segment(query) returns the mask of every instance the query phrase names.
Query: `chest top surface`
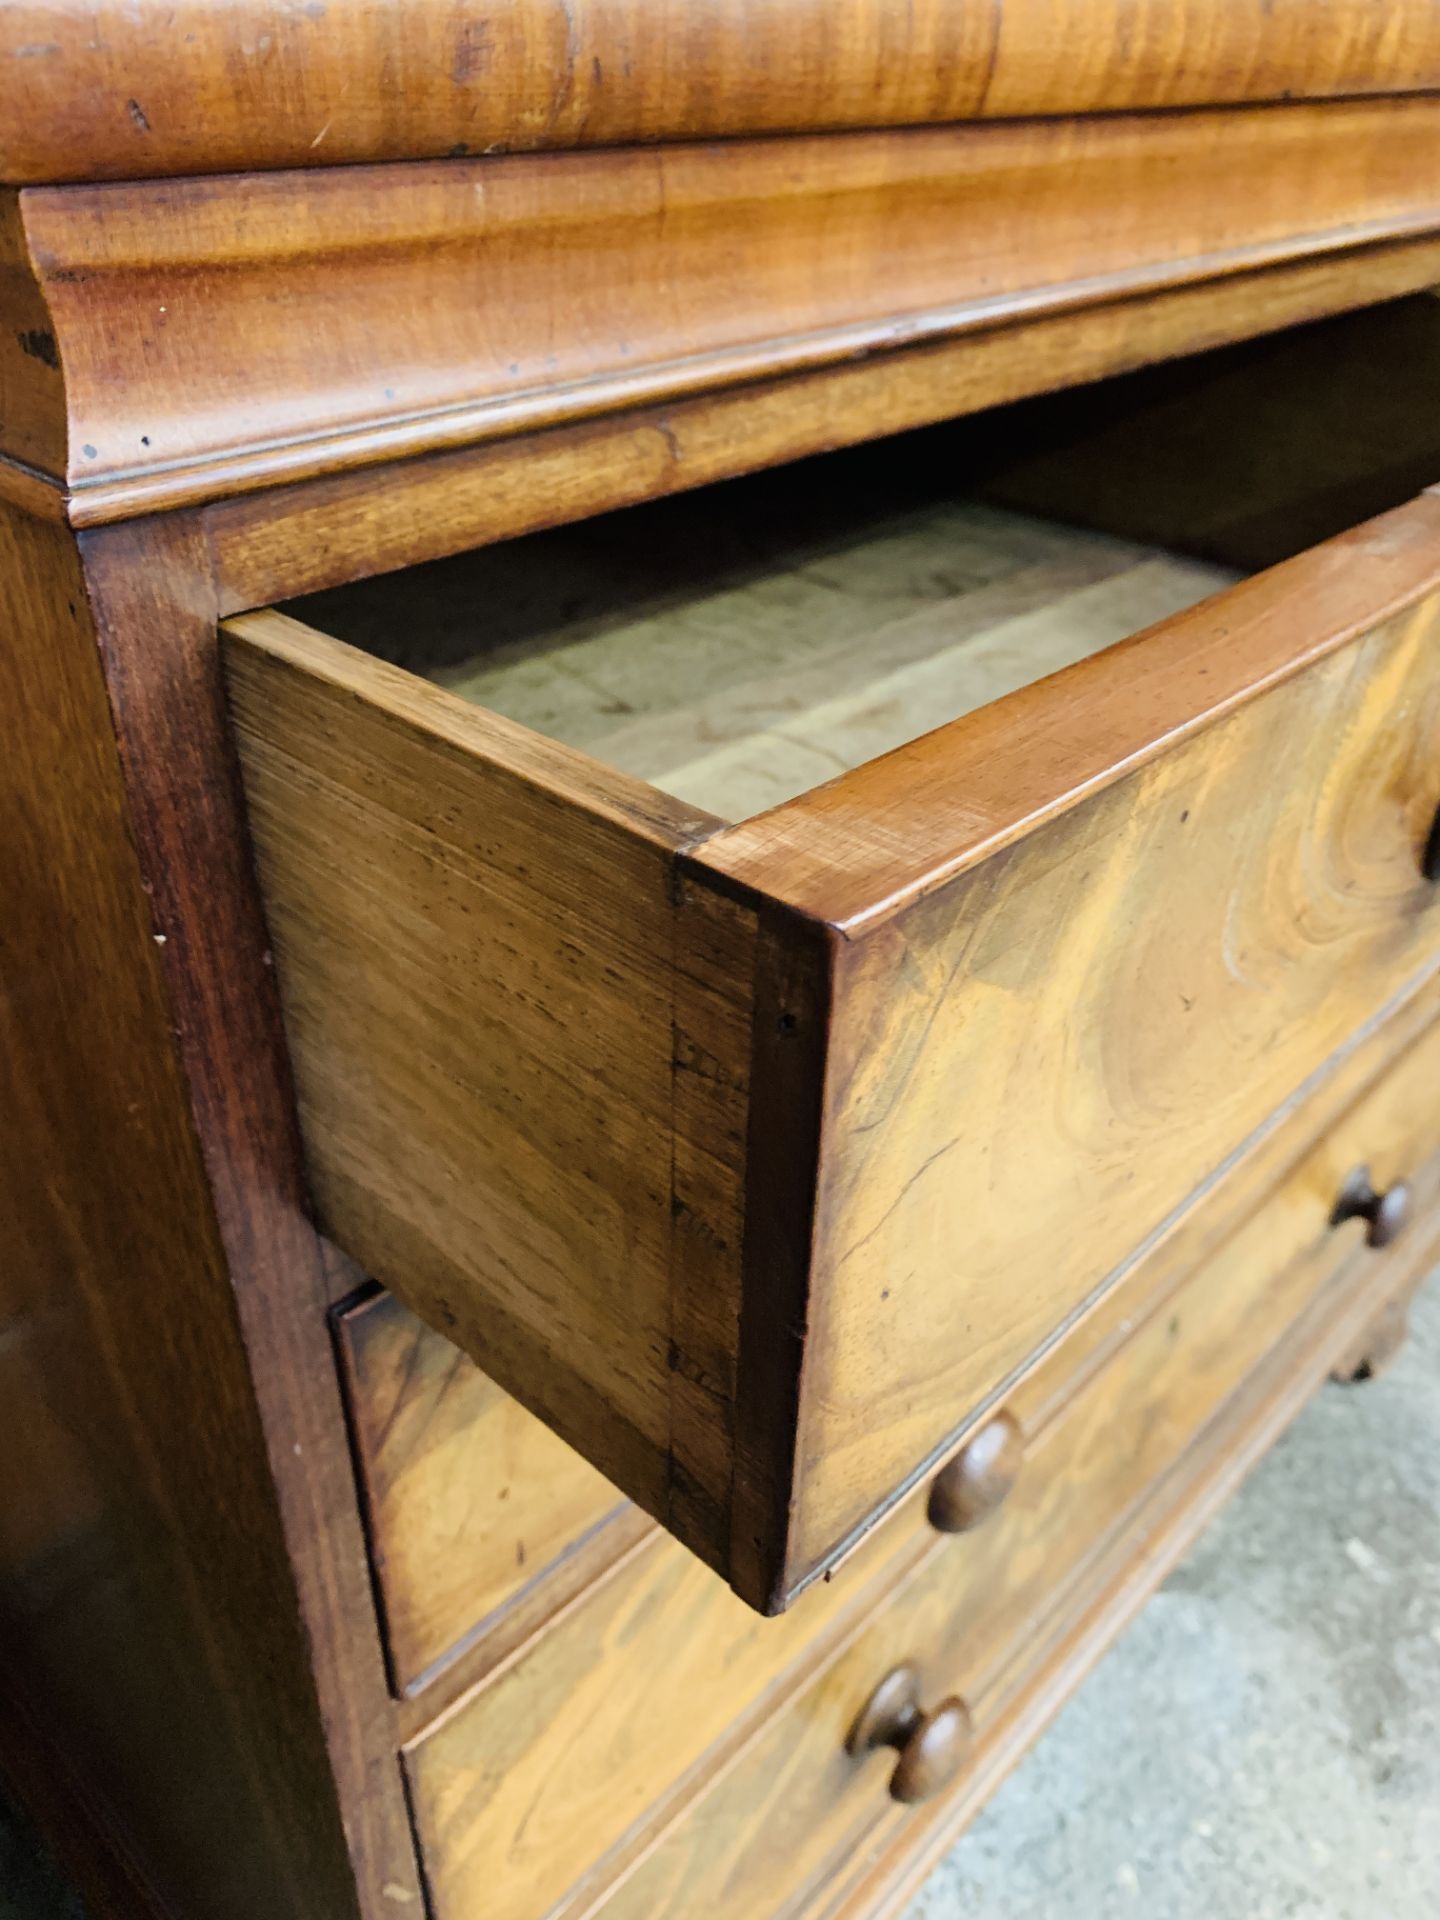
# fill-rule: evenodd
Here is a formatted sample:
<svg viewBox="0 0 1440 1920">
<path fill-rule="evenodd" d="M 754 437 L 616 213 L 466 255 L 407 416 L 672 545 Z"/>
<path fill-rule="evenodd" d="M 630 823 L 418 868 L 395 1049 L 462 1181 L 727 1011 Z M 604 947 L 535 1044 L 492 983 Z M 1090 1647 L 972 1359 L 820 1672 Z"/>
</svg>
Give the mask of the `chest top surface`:
<svg viewBox="0 0 1440 1920">
<path fill-rule="evenodd" d="M 903 8 L 872 0 L 510 0 L 488 7 L 443 0 L 0 0 L 0 183 L 110 180 L 739 136 L 1423 91 L 1440 87 L 1440 12 L 1425 0 L 1132 0 L 917 1 Z"/>
</svg>

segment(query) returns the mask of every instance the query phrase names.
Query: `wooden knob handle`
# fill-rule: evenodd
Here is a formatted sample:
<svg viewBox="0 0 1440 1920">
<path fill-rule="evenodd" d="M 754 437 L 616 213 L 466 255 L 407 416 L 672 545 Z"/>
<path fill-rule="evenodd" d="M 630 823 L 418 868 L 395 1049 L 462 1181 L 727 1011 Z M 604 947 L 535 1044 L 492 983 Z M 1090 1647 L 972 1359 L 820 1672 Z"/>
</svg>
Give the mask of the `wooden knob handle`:
<svg viewBox="0 0 1440 1920">
<path fill-rule="evenodd" d="M 847 1741 L 847 1750 L 858 1756 L 884 1746 L 894 1747 L 900 1755 L 889 1784 L 890 1796 L 903 1804 L 917 1804 L 939 1793 L 956 1777 L 971 1745 L 971 1724 L 968 1710 L 958 1698 L 948 1698 L 926 1713 L 919 1703 L 919 1676 L 914 1668 L 905 1664 L 892 1670 L 877 1686 L 853 1726 Z"/>
<path fill-rule="evenodd" d="M 1357 1217 L 1367 1222 L 1366 1243 L 1373 1248 L 1383 1248 L 1393 1243 L 1409 1225 L 1413 1211 L 1413 1195 L 1410 1186 L 1401 1179 L 1382 1191 L 1375 1189 L 1368 1167 L 1354 1169 L 1342 1188 L 1331 1217 L 1332 1226 Z"/>
<path fill-rule="evenodd" d="M 1440 808 L 1437 809 L 1422 857 L 1422 871 L 1425 878 L 1432 883 L 1440 883 Z"/>
<path fill-rule="evenodd" d="M 928 1506 L 930 1523 L 940 1532 L 959 1533 L 969 1530 L 1000 1506 L 1016 1480 L 1024 1455 L 1024 1443 L 1018 1424 L 1010 1414 L 1002 1411 L 982 1426 L 936 1476 L 932 1484 Z"/>
</svg>

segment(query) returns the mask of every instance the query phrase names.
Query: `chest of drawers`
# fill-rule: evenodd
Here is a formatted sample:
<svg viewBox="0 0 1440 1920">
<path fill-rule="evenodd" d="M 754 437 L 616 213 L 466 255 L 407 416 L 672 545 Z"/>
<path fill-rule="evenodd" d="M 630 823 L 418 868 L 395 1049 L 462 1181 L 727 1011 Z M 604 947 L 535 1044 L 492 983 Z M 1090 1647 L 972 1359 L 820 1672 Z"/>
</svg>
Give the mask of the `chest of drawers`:
<svg viewBox="0 0 1440 1920">
<path fill-rule="evenodd" d="M 0 447 L 5 937 L 0 1591 L 7 1768 L 99 1911 L 211 1916 L 429 1913 L 437 1920 L 873 1915 L 894 1906 L 1326 1373 L 1378 1364 L 1440 1237 L 1440 305 L 1439 38 L 1427 8 L 1179 7 L 1037 8 L 813 9 L 621 7 L 478 17 L 396 3 L 294 13 L 0 6 L 0 63 L 28 82 L 0 149 Z"/>
</svg>

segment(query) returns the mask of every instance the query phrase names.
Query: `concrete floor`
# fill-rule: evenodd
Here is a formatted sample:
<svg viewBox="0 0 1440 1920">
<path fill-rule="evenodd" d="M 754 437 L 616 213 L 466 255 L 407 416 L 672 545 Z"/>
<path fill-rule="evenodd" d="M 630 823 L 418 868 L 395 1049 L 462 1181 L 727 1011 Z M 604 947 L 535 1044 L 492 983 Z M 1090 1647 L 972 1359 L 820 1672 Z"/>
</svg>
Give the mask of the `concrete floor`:
<svg viewBox="0 0 1440 1920">
<path fill-rule="evenodd" d="M 1328 1388 L 1282 1442 L 915 1900 L 905 1920 L 1306 1920 L 1434 1920 L 1440 1913 L 1440 1282 L 1417 1303 L 1412 1340 L 1387 1376 L 1359 1388 Z M 80 1920 L 30 1837 L 0 1815 L 0 1920 Z"/>
<path fill-rule="evenodd" d="M 1324 1391 L 1255 1474 L 928 1883 L 905 1920 L 1327 1920 L 1435 1920 L 1440 1913 L 1440 1275 L 1415 1304 L 1411 1342 L 1380 1381 Z"/>
</svg>

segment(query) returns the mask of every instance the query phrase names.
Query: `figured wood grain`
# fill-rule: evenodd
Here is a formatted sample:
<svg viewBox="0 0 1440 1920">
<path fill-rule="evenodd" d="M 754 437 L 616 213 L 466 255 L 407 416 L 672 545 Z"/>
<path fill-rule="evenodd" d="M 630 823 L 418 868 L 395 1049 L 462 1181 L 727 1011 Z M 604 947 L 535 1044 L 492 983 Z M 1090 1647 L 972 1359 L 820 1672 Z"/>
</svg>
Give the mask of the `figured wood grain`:
<svg viewBox="0 0 1440 1920">
<path fill-rule="evenodd" d="M 296 166 L 761 133 L 1417 90 L 1440 87 L 1440 31 L 1425 0 L 1400 0 L 1381 9 L 1352 0 L 1317 9 L 1306 0 L 1087 0 L 1058 16 L 1045 0 L 1011 0 L 985 10 L 927 0 L 900 13 L 876 0 L 843 9 L 803 0 L 778 9 L 750 0 L 595 0 L 569 7 L 533 0 L 474 17 L 436 0 L 332 0 L 326 8 L 218 7 L 194 0 L 170 6 L 18 0 L 0 12 L 0 81 L 12 108 L 0 138 L 0 180 L 115 178 Z"/>
<path fill-rule="evenodd" d="M 1001 707 L 975 712 L 719 835 L 705 848 L 704 864 L 734 886 L 772 892 L 802 914 L 857 936 L 1050 819 L 1177 748 L 1265 690 L 1307 670 L 1440 587 L 1440 494 L 1426 494 L 1239 584 L 1219 597 L 1011 695 Z"/>
<path fill-rule="evenodd" d="M 419 1692 L 437 1666 L 486 1629 L 493 1634 L 512 1617 L 556 1608 L 633 1543 L 638 1531 L 620 1495 L 586 1462 L 479 1371 L 452 1343 L 424 1326 L 382 1294 L 343 1313 L 337 1327 L 392 1672 L 401 1693 Z"/>
<path fill-rule="evenodd" d="M 365 468 L 217 501 L 202 512 L 223 611 L 230 613 L 698 486 L 718 479 L 1080 382 L 1423 288 L 1440 281 L 1440 241 L 1423 239 L 1368 245 L 1348 252 L 1182 287 L 1141 300 L 1118 300 L 956 338 L 546 431 L 393 463 L 379 476 Z M 101 493 L 64 498 L 54 492 L 53 507 L 80 525 L 109 511 Z M 17 472 L 0 461 L 0 495 Z"/>
<path fill-rule="evenodd" d="M 1437 558 L 1434 505 L 1425 501 L 728 833 L 585 759 L 272 616 L 235 624 L 240 738 L 311 1152 L 326 1218 L 347 1247 L 760 1606 L 784 1605 L 945 1448 L 980 1405 L 1391 995 L 1432 963 L 1438 933 L 1418 854 L 1433 815 L 1438 692 L 1432 638 Z M 588 903 L 619 1039 L 475 996 L 486 931 L 451 899 L 503 870 L 513 915 L 529 913 L 538 859 L 564 867 L 599 832 Z M 835 861 L 820 912 L 805 897 L 783 837 L 798 814 L 800 848 L 831 797 L 891 790 L 917 756 L 933 771 L 915 881 L 878 866 L 885 812 L 846 849 L 874 891 L 861 914 L 835 908 L 853 876 Z M 542 1034 L 591 1095 L 536 1120 L 538 1181 L 523 1210 L 491 1114 L 540 1111 L 515 1103 Z M 556 1166 L 609 1196 L 631 1226 L 599 1236 L 573 1197 L 542 1265 L 567 1277 L 555 1294 L 536 1282 L 536 1219 L 550 1222 Z M 678 1252 L 694 1223 L 670 1168 L 681 1110 L 685 1135 L 711 1158 L 700 1196 L 706 1269 Z M 379 827 L 390 867 L 378 898 L 409 903 L 398 950 L 360 863 L 333 860 L 337 834 L 370 845 Z M 496 750 L 538 777 L 541 800 L 501 833 L 488 793 Z M 987 782 L 1015 812 L 1008 835 L 975 833 Z M 456 1096 L 454 1032 L 491 1033 Z M 1050 1257 L 1084 1193 L 1087 1229 L 1064 1267 Z M 741 880 L 734 907 L 693 920 L 696 900 Z M 703 984 L 691 927 L 722 940 Z M 675 1023 L 681 977 L 700 993 L 691 1029 Z M 495 1255 L 504 1207 L 525 1261 Z M 684 1072 L 680 1030 L 699 1038 L 705 1071 Z M 406 825 L 441 822 L 445 862 Z M 970 817 L 938 804 L 973 776 Z M 612 1085 L 623 1070 L 631 1088 L 618 1134 Z M 373 956 L 356 991 L 354 943 Z M 538 888 L 571 913 L 557 876 Z M 596 792 L 616 817 L 593 825 Z"/>
<path fill-rule="evenodd" d="M 714 824 L 706 816 L 273 613 L 230 623 L 227 663 L 248 804 L 291 1039 L 316 1204 L 348 1252 L 553 1426 L 648 1512 L 684 1528 L 692 1502 L 674 1498 L 678 1474 L 704 1467 L 671 1459 L 672 1142 L 674 1137 L 673 863 L 677 847 Z M 726 1402 L 718 1382 L 711 1395 L 723 1424 Z"/>
<path fill-rule="evenodd" d="M 20 461 L 63 439 L 65 461 L 51 472 L 75 497 L 69 511 L 95 521 L 525 431 L 999 327 L 1401 239 L 1440 229 L 1440 101 L 1416 97 L 1175 115 L 1026 121 L 803 139 L 490 159 L 20 192 L 17 219 L 64 379 L 38 367 L 31 409 L 52 412 L 7 452 Z"/>
<path fill-rule="evenodd" d="M 1418 867 L 1440 769 L 1439 601 L 1431 597 L 1288 681 L 851 940 L 837 942 L 809 1316 L 793 1505 L 783 1519 L 793 1578 L 818 1565 L 867 1513 L 866 1488 L 903 1483 L 966 1410 L 1097 1286 L 1387 994 L 1440 953 L 1440 903 Z"/>
<path fill-rule="evenodd" d="M 1033 1434 L 1048 1426 L 1087 1379 L 1108 1366 L 1137 1323 L 1155 1311 L 1223 1244 L 1328 1130 L 1430 1027 L 1440 1012 L 1440 972 L 1433 972 L 1417 988 L 1404 994 L 1278 1113 L 1238 1162 L 1224 1167 L 1166 1233 L 1147 1244 L 1106 1289 L 1006 1391 L 1004 1412 Z M 432 1492 L 404 1514 L 405 1557 L 377 1552 L 381 1581 L 407 1580 L 410 1607 L 424 1606 L 427 1592 L 453 1593 L 452 1563 L 463 1544 L 452 1524 L 475 1484 L 488 1484 L 490 1421 L 478 1416 L 467 1421 L 433 1418 L 415 1433 L 407 1473 Z M 403 1724 L 412 1740 L 471 1695 L 574 1597 L 568 1562 L 536 1580 L 532 1606 L 488 1620 L 475 1607 L 462 1622 L 468 1642 L 407 1708 Z M 487 1406 L 495 1390 L 455 1350 L 443 1334 L 428 1330 L 389 1303 L 384 1315 L 385 1345 L 404 1342 L 417 1379 L 448 1379 L 447 1394 L 463 1407 Z M 704 1633 L 716 1673 L 728 1684 L 740 1649 L 754 1644 L 755 1618 L 716 1582 L 697 1587 L 685 1587 L 703 1599 L 685 1614 L 689 1635 Z M 800 1626 L 758 1643 L 774 1659 L 769 1671 L 776 1682 L 815 1656 L 831 1615 L 813 1597 L 793 1616 Z M 905 1540 L 926 1538 L 931 1489 L 923 1484 L 881 1532 L 888 1566 Z M 635 1586 L 681 1578 L 658 1567 L 689 1562 L 675 1545 L 650 1543 L 617 1578 Z M 557 1640 L 589 1633 L 583 1608 L 572 1623 L 554 1628 Z M 532 1675 L 552 1656 L 539 1649 L 523 1656 Z M 563 1793 L 572 1775 L 569 1760 L 556 1771 L 555 1790 Z M 690 1240 L 686 1257 L 705 1257 L 699 1236 Z M 558 1736 L 537 1727 L 530 1736 L 537 1744 Z M 384 1520 L 372 1483 L 371 1518 Z M 846 1561 L 845 1591 L 854 1592 L 852 1569 Z M 606 1774 L 609 1762 L 596 1756 L 594 1770 Z M 874 1553 L 860 1549 L 866 1565 L 876 1565 Z M 624 1523 L 607 1529 L 611 1546 Z"/>
<path fill-rule="evenodd" d="M 769 1908 L 803 1920 L 869 1920 L 896 1914 L 968 1820 L 974 1817 L 1257 1461 L 1304 1408 L 1340 1346 L 1385 1299 L 1389 1288 L 1414 1284 L 1410 1257 L 1369 1277 L 1351 1299 L 1344 1278 L 1324 1291 L 1289 1339 L 1220 1413 L 1066 1593 L 1061 1610 L 1039 1622 L 1023 1687 L 981 1729 L 969 1763 L 951 1794 L 918 1813 L 888 1805 L 882 1777 L 857 1776 L 856 1761 L 835 1756 L 866 1688 L 897 1646 L 911 1644 L 882 1613 L 794 1708 L 762 1729 L 693 1814 L 661 1835 L 650 1855 L 600 1910 L 610 1920 L 664 1920 L 686 1912 L 696 1886 L 703 1886 L 723 1920 Z M 1432 1258 L 1440 1240 L 1434 1219 L 1423 1251 Z"/>
<path fill-rule="evenodd" d="M 1248 1474 L 1304 1408 L 1339 1356 L 1394 1295 L 1407 1296 L 1432 1272 L 1440 1250 L 1440 1212 L 1432 1209 L 1421 1236 L 1403 1251 L 1392 1250 L 1379 1270 L 1345 1271 L 1314 1303 L 1293 1335 L 1255 1375 L 1197 1448 L 1192 1449 L 1137 1515 L 1134 1532 L 1124 1531 L 1069 1597 L 1069 1618 L 1052 1622 L 1045 1657 L 990 1728 L 957 1792 L 850 1858 L 824 1894 L 826 1920 L 894 1920 L 969 1820 L 978 1813 L 1084 1680 L 1093 1665 L 1127 1627 Z"/>
<path fill-rule="evenodd" d="M 644 1843 L 649 1823 L 688 1798 L 712 1748 L 751 1722 L 780 1675 L 823 1654 L 840 1621 L 879 1601 L 892 1578 L 927 1545 L 922 1514 L 913 1514 L 908 1525 L 869 1546 L 805 1608 L 777 1621 L 761 1618 L 679 1544 L 658 1533 L 518 1659 L 470 1696 L 463 1697 L 407 1747 L 407 1770 L 438 1911 L 464 1913 L 482 1889 L 496 1920 L 529 1920 L 534 1913 L 578 1913 Z"/>
<path fill-rule="evenodd" d="M 592 1863 L 642 1806 L 661 1823 L 650 1852 L 621 1847 L 608 1866 L 621 1877 L 607 1913 L 787 1911 L 787 1897 L 834 1872 L 862 1832 L 885 1815 L 885 1767 L 844 1753 L 848 1725 L 889 1663 L 918 1661 L 931 1698 L 958 1687 L 983 1739 L 1035 1677 L 1074 1582 L 1107 1553 L 1126 1517 L 1140 1509 L 1216 1414 L 1329 1282 L 1357 1258 L 1357 1236 L 1328 1223 L 1335 1189 L 1358 1154 L 1389 1171 L 1440 1161 L 1440 1116 L 1427 1096 L 1440 1069 L 1440 1029 L 1434 1028 L 1296 1167 L 1235 1238 L 1152 1310 L 1142 1328 L 1080 1378 L 1078 1391 L 1044 1401 L 1036 1381 L 1018 1402 L 1027 1433 L 1026 1462 L 1001 1512 L 965 1540 L 931 1542 L 909 1574 L 886 1573 L 889 1592 L 858 1631 L 837 1608 L 837 1587 L 781 1622 L 760 1623 L 670 1544 L 658 1540 L 558 1631 L 409 1749 L 408 1762 L 440 1920 L 500 1886 L 500 1915 L 593 1911 Z M 756 1692 L 759 1677 L 795 1666 L 797 1641 L 845 1618 L 852 1643 L 817 1691 L 832 1705 L 805 1734 L 813 1706 L 780 1709 L 768 1695 L 753 1718 L 753 1743 L 737 1747 L 691 1813 L 651 1800 Z M 659 1703 L 637 1726 L 627 1707 L 642 1689 Z M 667 1622 L 669 1635 L 630 1630 L 639 1618 Z M 797 1746 L 778 1745 L 768 1729 L 778 1722 Z M 923 1512 L 909 1522 L 925 1538 Z"/>
</svg>

